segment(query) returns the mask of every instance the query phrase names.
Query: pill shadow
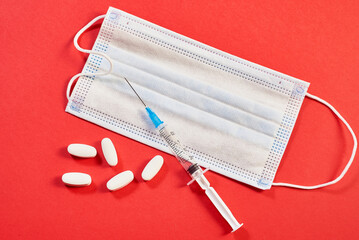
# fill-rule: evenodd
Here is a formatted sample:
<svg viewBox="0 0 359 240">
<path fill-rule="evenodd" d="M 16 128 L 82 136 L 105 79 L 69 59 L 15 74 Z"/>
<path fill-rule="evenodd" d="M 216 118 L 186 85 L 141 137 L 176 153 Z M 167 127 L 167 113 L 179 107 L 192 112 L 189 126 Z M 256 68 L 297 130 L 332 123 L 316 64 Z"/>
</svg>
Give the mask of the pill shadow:
<svg viewBox="0 0 359 240">
<path fill-rule="evenodd" d="M 108 168 L 109 166 L 109 165 L 106 160 L 102 150 L 102 147 L 101 142 L 103 138 L 105 138 L 108 136 L 105 136 L 100 140 L 94 143 L 94 147 L 98 150 L 97 152 L 97 156 L 100 158 L 101 164 L 103 168 Z M 116 166 L 110 166 L 114 173 L 118 173 L 122 171 L 123 167 L 122 160 L 121 162 L 121 157 L 118 152 L 114 142 L 111 140 L 113 143 L 115 147 L 117 156 L 118 162 Z"/>
<path fill-rule="evenodd" d="M 97 166 L 102 164 L 102 160 L 100 156 L 98 154 L 94 157 L 90 158 L 82 158 L 74 156 L 71 156 L 71 158 L 75 160 L 79 163 L 80 163 L 85 166 L 92 166 L 97 165 Z"/>
<path fill-rule="evenodd" d="M 102 139 L 97 141 L 93 144 L 93 148 L 94 147 L 96 148 L 97 152 L 96 158 L 98 158 L 97 161 L 98 159 L 98 164 L 102 166 L 100 167 L 106 168 L 110 167 L 109 166 L 103 154 L 102 150 L 101 141 L 103 138 Z"/>
<path fill-rule="evenodd" d="M 75 160 L 77 162 L 85 166 L 101 165 L 102 164 L 102 160 L 101 156 L 97 153 L 98 154 L 94 157 L 90 158 L 83 158 L 74 156 L 68 153 L 67 148 L 68 147 L 63 147 L 58 150 L 58 155 L 64 158 Z"/>
<path fill-rule="evenodd" d="M 58 176 L 54 178 L 52 183 L 57 187 L 61 187 L 61 188 L 65 187 L 65 185 L 62 181 L 62 176 Z"/>
<path fill-rule="evenodd" d="M 69 191 L 76 194 L 83 194 L 83 195 L 87 194 L 91 194 L 96 192 L 96 184 L 92 183 L 88 186 L 82 187 L 70 187 L 66 186 Z"/>
<path fill-rule="evenodd" d="M 95 192 L 97 187 L 96 188 L 96 183 L 95 185 L 93 181 L 89 186 L 79 187 L 73 187 L 65 185 L 62 181 L 62 176 L 58 176 L 53 179 L 53 185 L 55 185 L 57 187 L 65 188 L 69 191 L 76 194 L 90 194 Z"/>
<path fill-rule="evenodd" d="M 146 161 L 137 169 L 136 174 L 139 182 L 144 182 L 149 188 L 154 189 L 159 187 L 160 185 L 164 180 L 165 179 L 168 172 L 168 168 L 165 161 L 164 162 L 161 168 L 158 173 L 154 176 L 154 178 L 149 181 L 146 181 L 142 179 L 142 172 L 147 164 L 150 160 Z"/>
<path fill-rule="evenodd" d="M 58 156 L 59 156 L 63 158 L 69 158 L 72 156 L 68 153 L 67 148 L 68 147 L 62 147 L 58 149 L 58 152 L 57 150 Z"/>
<path fill-rule="evenodd" d="M 118 190 L 114 191 L 109 191 L 106 186 L 107 181 L 102 184 L 101 183 L 101 187 L 100 191 L 102 192 L 106 192 L 110 194 L 115 198 L 119 200 L 125 198 L 130 195 L 135 191 L 138 186 L 139 183 L 137 179 L 135 177 L 134 180 L 126 186 Z"/>
</svg>

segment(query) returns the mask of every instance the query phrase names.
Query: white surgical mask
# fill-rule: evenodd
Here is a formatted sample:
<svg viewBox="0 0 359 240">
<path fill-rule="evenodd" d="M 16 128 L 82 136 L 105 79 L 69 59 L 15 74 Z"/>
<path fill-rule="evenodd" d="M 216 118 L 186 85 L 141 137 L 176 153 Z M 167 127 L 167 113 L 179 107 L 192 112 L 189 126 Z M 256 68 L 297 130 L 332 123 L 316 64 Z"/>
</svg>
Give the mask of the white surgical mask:
<svg viewBox="0 0 359 240">
<path fill-rule="evenodd" d="M 107 14 L 96 18 L 79 31 L 74 40 L 77 49 L 90 54 L 82 72 L 71 79 L 67 93 L 69 100 L 66 111 L 79 117 L 163 151 L 170 153 L 169 148 L 157 133 L 149 120 L 143 107 L 122 77 L 127 78 L 147 104 L 178 134 L 181 141 L 195 157 L 199 164 L 211 170 L 261 189 L 268 189 L 273 185 L 311 189 L 334 184 L 342 178 L 352 163 L 355 154 L 357 143 L 354 133 L 348 124 L 332 106 L 320 99 L 307 93 L 308 83 L 239 58 L 218 50 L 114 8 L 110 7 Z M 314 186 L 304 186 L 282 183 L 272 183 L 286 147 L 305 96 L 312 98 L 328 106 L 347 126 L 354 139 L 354 148 L 350 159 L 342 174 L 336 179 L 330 182 Z M 92 50 L 82 49 L 77 42 L 78 37 L 92 24 L 103 17 L 104 21 Z M 80 77 L 72 93 L 70 98 L 70 88 L 76 77 Z"/>
</svg>

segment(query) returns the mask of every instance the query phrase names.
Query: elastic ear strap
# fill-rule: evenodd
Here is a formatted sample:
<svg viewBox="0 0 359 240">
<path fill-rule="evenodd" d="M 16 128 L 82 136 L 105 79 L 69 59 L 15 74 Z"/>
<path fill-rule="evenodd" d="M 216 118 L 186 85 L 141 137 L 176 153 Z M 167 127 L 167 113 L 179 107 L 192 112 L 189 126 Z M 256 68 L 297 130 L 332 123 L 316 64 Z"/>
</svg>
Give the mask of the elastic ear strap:
<svg viewBox="0 0 359 240">
<path fill-rule="evenodd" d="M 315 189 L 324 187 L 335 184 L 341 180 L 347 172 L 351 165 L 354 159 L 356 153 L 357 147 L 357 139 L 352 129 L 345 119 L 344 119 L 334 107 L 327 102 L 320 98 L 316 96 L 306 93 L 306 96 L 319 102 L 323 104 L 333 111 L 333 112 L 345 125 L 351 134 L 353 139 L 354 144 L 351 156 L 347 164 L 340 175 L 335 179 L 329 182 L 317 185 L 311 186 L 305 186 L 286 183 L 272 183 L 272 186 L 279 186 L 296 188 L 309 190 L 310 189 Z"/>
<path fill-rule="evenodd" d="M 78 51 L 85 53 L 91 54 L 95 54 L 103 57 L 110 63 L 110 67 L 109 68 L 106 72 L 88 73 L 81 73 L 77 74 L 71 78 L 69 82 L 67 87 L 66 94 L 68 101 L 70 98 L 70 93 L 71 87 L 73 83 L 78 77 L 83 76 L 93 76 L 106 75 L 112 72 L 113 65 L 112 62 L 111 58 L 107 55 L 101 52 L 94 51 L 92 50 L 84 49 L 79 46 L 78 41 L 79 37 L 90 27 L 96 22 L 101 19 L 105 18 L 106 15 L 102 15 L 97 17 L 92 20 L 80 30 L 78 32 L 75 36 L 74 39 L 74 45 Z"/>
</svg>

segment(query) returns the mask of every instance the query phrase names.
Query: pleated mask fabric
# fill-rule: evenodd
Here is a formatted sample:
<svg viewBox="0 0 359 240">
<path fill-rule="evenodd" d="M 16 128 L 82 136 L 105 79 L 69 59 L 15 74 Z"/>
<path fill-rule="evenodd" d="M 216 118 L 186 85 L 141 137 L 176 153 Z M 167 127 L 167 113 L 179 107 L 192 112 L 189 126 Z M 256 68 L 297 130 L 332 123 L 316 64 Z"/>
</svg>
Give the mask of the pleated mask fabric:
<svg viewBox="0 0 359 240">
<path fill-rule="evenodd" d="M 90 54 L 82 72 L 90 76 L 82 76 L 77 81 L 66 108 L 69 113 L 165 152 L 171 153 L 165 142 L 161 138 L 146 115 L 144 107 L 124 80 L 124 76 L 128 79 L 141 97 L 175 132 L 200 165 L 218 173 L 261 189 L 270 189 L 310 83 L 286 75 L 234 56 L 206 45 L 114 8 L 110 7 L 105 17 L 92 51 L 104 53 L 112 60 L 112 70 L 110 74 L 98 76 L 90 75 L 105 71 L 111 66 L 102 55 Z"/>
</svg>

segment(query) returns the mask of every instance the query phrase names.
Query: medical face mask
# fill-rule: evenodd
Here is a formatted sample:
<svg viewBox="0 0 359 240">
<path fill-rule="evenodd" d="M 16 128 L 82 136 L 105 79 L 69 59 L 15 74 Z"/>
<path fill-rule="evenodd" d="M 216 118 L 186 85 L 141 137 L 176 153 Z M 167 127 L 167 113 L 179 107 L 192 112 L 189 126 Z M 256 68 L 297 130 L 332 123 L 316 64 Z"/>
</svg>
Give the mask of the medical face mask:
<svg viewBox="0 0 359 240">
<path fill-rule="evenodd" d="M 168 146 L 155 130 L 142 105 L 124 79 L 128 79 L 141 97 L 177 133 L 182 143 L 195 158 L 200 165 L 218 173 L 261 189 L 268 189 L 273 185 L 311 189 L 334 184 L 342 178 L 352 163 L 356 151 L 357 143 L 354 133 L 348 124 L 332 106 L 319 98 L 307 93 L 309 83 L 228 54 L 114 8 L 109 8 L 108 14 L 96 18 L 79 31 L 74 40 L 77 49 L 90 54 L 82 72 L 74 76 L 69 83 L 67 94 L 69 101 L 65 111 L 118 133 L 163 151 L 170 153 Z M 290 137 L 303 101 L 306 96 L 326 105 L 339 117 L 348 128 L 354 139 L 354 147 L 350 160 L 341 175 L 333 181 L 315 186 L 303 186 L 284 183 L 272 183 Z M 95 22 L 104 18 L 100 31 L 92 50 L 82 49 L 77 42 L 80 35 Z M 79 78 L 70 97 L 70 89 L 74 80 Z"/>
</svg>

